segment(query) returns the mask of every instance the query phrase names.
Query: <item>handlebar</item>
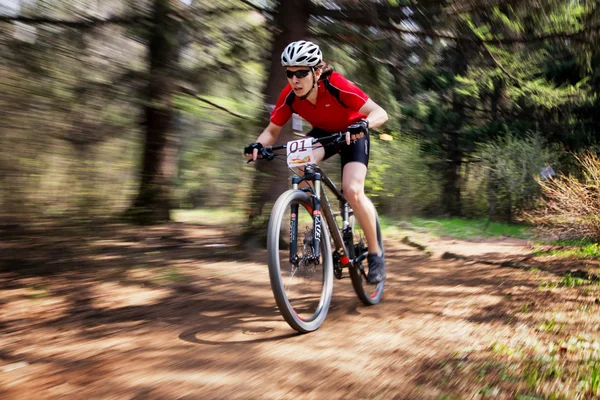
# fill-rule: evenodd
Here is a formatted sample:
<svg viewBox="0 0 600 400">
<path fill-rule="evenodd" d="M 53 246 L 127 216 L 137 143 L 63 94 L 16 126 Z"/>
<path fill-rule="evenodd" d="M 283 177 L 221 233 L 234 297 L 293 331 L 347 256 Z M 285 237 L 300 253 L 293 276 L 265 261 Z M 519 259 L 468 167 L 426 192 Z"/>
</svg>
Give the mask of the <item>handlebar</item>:
<svg viewBox="0 0 600 400">
<path fill-rule="evenodd" d="M 312 145 L 325 141 L 332 141 L 323 146 L 327 146 L 339 143 L 345 142 L 345 132 L 338 132 L 333 134 L 326 136 L 318 138 L 312 138 Z M 287 148 L 287 143 L 282 145 L 272 146 L 268 146 L 261 148 L 258 152 L 258 159 L 273 160 L 276 155 L 274 151 L 283 149 Z M 253 161 L 251 158 L 248 162 L 249 163 Z"/>
<path fill-rule="evenodd" d="M 345 132 L 338 132 L 331 135 L 318 138 L 312 138 L 312 145 L 319 143 L 323 141 L 327 141 L 331 140 L 331 143 L 326 144 L 329 145 L 336 144 L 345 141 Z M 286 144 L 275 146 L 268 146 L 263 149 L 269 149 L 273 151 L 282 149 L 287 148 L 287 142 Z"/>
</svg>

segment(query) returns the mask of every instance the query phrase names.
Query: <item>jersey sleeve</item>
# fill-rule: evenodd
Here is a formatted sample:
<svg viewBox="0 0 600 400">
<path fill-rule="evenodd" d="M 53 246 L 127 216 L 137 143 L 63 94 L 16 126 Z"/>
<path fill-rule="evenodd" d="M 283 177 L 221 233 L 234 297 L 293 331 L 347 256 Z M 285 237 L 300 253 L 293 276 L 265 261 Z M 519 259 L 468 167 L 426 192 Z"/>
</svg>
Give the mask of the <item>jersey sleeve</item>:
<svg viewBox="0 0 600 400">
<path fill-rule="evenodd" d="M 291 86 L 288 84 L 282 91 L 272 112 L 270 118 L 271 122 L 276 125 L 281 126 L 285 125 L 290 118 L 292 114 L 290 107 L 286 104 L 286 100 L 288 96 L 292 93 Z"/>
<path fill-rule="evenodd" d="M 340 97 L 343 103 L 353 110 L 358 112 L 367 101 L 369 98 L 362 90 L 350 82 L 343 76 L 337 72 L 333 72 L 330 78 L 330 83 L 340 91 Z"/>
</svg>

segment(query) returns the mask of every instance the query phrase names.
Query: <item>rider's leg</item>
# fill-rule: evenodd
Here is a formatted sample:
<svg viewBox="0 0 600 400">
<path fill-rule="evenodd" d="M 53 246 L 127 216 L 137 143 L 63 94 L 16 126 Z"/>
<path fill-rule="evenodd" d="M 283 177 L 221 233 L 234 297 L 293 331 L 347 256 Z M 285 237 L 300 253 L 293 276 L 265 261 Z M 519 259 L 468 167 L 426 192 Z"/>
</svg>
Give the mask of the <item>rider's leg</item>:
<svg viewBox="0 0 600 400">
<path fill-rule="evenodd" d="M 325 157 L 325 150 L 322 145 L 318 144 L 313 148 L 313 153 L 315 157 L 315 163 L 319 164 Z"/>
<path fill-rule="evenodd" d="M 374 205 L 368 198 L 364 192 L 364 186 L 367 170 L 367 166 L 359 162 L 348 162 L 343 169 L 343 181 L 342 183 L 344 194 L 353 209 L 355 216 L 366 237 L 368 245 L 368 252 L 374 254 L 381 254 L 382 252 L 377 241 L 376 224 L 376 211 Z"/>
</svg>

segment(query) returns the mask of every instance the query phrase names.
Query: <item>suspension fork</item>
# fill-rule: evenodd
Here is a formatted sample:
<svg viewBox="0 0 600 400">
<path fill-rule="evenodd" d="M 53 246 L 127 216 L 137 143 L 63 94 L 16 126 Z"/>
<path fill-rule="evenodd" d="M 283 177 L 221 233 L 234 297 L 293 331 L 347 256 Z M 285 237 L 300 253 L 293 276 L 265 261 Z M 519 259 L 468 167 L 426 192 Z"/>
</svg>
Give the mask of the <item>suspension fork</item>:
<svg viewBox="0 0 600 400">
<path fill-rule="evenodd" d="M 314 202 L 313 217 L 313 223 L 314 227 L 313 232 L 314 257 L 314 261 L 316 265 L 320 264 L 320 244 L 322 235 L 321 210 L 321 199 L 320 195 L 321 191 L 321 173 L 315 173 L 315 178 L 314 182 L 315 188 L 315 193 L 313 198 Z"/>
<path fill-rule="evenodd" d="M 293 189 L 297 190 L 302 181 L 310 180 L 314 182 L 314 190 L 312 194 L 313 204 L 312 212 L 313 220 L 313 252 L 311 261 L 317 265 L 320 264 L 322 231 L 321 198 L 321 174 L 314 171 L 311 167 L 307 167 L 303 177 L 292 177 L 292 183 Z M 297 254 L 297 245 L 296 241 L 298 233 L 297 231 L 298 227 L 297 224 L 299 205 L 295 204 L 291 206 L 290 227 L 290 262 L 296 265 L 299 261 Z"/>
<path fill-rule="evenodd" d="M 290 259 L 290 263 L 297 266 L 299 262 L 299 258 L 297 252 L 298 223 L 298 216 L 299 204 L 291 204 L 290 225 L 290 251 L 289 255 Z"/>
</svg>

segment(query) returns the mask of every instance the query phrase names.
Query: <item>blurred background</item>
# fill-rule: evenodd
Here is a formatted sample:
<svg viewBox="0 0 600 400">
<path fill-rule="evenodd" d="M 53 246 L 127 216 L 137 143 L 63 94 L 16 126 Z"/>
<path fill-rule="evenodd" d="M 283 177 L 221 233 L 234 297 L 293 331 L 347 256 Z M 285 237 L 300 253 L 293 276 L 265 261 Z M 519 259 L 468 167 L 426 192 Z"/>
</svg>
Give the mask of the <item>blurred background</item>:
<svg viewBox="0 0 600 400">
<path fill-rule="evenodd" d="M 129 218 L 140 223 L 156 223 L 173 219 L 175 209 L 219 208 L 255 214 L 287 185 L 288 174 L 276 163 L 248 167 L 241 154 L 243 146 L 253 141 L 268 121 L 267 106 L 273 103 L 286 82 L 278 61 L 282 48 L 292 40 L 309 39 L 321 45 L 325 59 L 386 109 L 391 120 L 375 132 L 367 189 L 382 215 L 483 217 L 511 222 L 537 204 L 541 191 L 537 179 L 556 173 L 582 173 L 572 154 L 597 147 L 600 125 L 600 41 L 598 36 L 600 8 L 595 0 L 476 0 L 451 2 L 444 0 L 382 0 L 378 1 L 262 0 L 0 0 L 0 216 L 8 224 L 19 224 L 43 218 L 76 219 Z M 291 126 L 281 139 L 291 138 Z M 298 132 L 310 129 L 306 121 Z"/>
<path fill-rule="evenodd" d="M 49 398 L 189 399 L 281 398 L 442 399 L 479 398 L 552 399 L 600 398 L 600 156 L 600 3 L 593 0 L 0 0 L 0 399 Z M 279 57 L 287 43 L 305 38 L 320 45 L 326 60 L 388 111 L 389 121 L 373 132 L 366 192 L 377 206 L 384 230 L 388 275 L 384 302 L 369 309 L 359 306 L 346 272 L 337 284 L 325 328 L 310 335 L 294 335 L 275 307 L 270 287 L 264 239 L 270 204 L 288 187 L 289 174 L 284 161 L 247 163 L 241 152 L 268 124 L 269 109 L 287 82 Z M 541 240 L 529 233 L 532 224 L 571 239 L 585 237 L 588 242 Z M 311 128 L 304 121 L 286 125 L 279 142 L 299 137 Z M 332 158 L 323 167 L 339 183 L 339 157 Z"/>
</svg>

